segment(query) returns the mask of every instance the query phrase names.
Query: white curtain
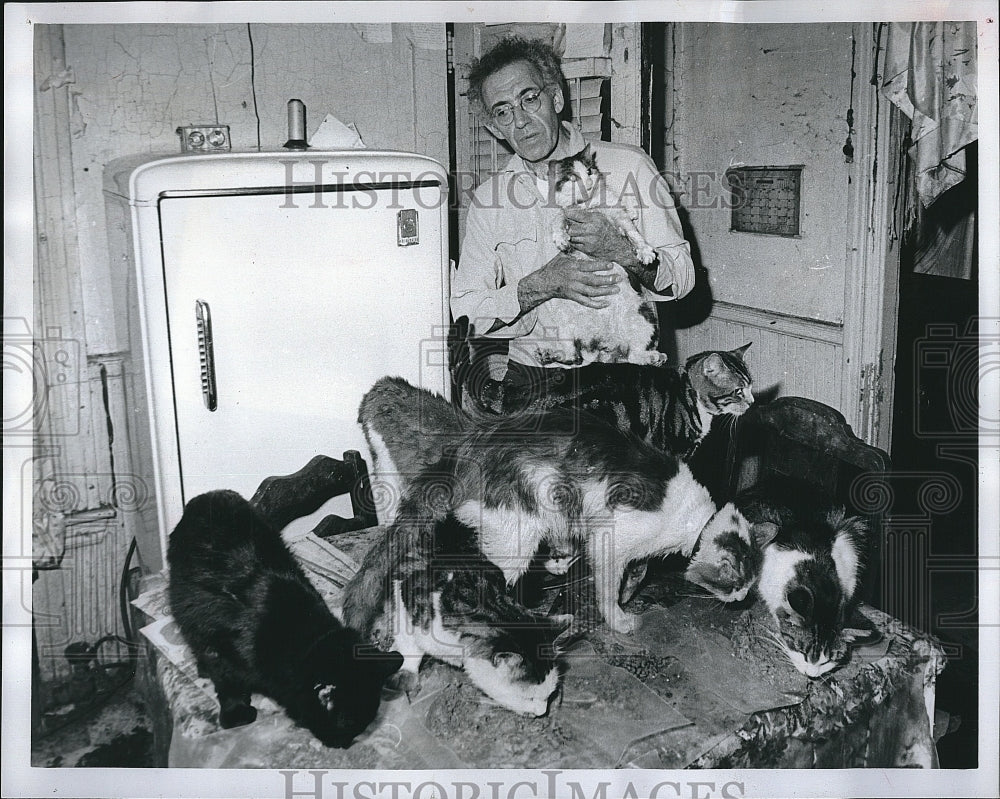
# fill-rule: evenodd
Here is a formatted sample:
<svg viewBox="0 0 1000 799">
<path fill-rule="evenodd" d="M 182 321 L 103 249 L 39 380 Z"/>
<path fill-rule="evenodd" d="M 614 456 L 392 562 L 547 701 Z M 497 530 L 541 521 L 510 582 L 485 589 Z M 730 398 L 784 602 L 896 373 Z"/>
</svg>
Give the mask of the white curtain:
<svg viewBox="0 0 1000 799">
<path fill-rule="evenodd" d="M 883 87 L 884 94 L 912 120 L 912 147 L 909 152 L 916 168 L 916 188 L 922 204 L 927 207 L 942 193 L 962 180 L 967 172 L 964 147 L 978 139 L 976 22 L 909 22 L 889 24 Z"/>
</svg>

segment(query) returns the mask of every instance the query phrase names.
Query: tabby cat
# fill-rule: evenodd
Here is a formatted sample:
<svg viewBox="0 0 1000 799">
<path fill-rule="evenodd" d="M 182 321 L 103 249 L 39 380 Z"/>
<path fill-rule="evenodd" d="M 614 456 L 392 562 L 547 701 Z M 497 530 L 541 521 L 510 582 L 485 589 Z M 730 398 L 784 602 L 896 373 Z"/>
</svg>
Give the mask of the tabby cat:
<svg viewBox="0 0 1000 799">
<path fill-rule="evenodd" d="M 786 478 L 779 482 L 772 481 L 743 492 L 734 500 L 747 518 L 758 523 L 773 523 L 778 529 L 776 537 L 765 549 L 758 591 L 777 627 L 779 645 L 795 668 L 812 679 L 836 668 L 848 659 L 854 632 L 846 625 L 853 609 L 863 566 L 869 525 L 860 517 L 848 516 L 843 506 L 834 506 L 811 487 L 797 480 Z"/>
<path fill-rule="evenodd" d="M 250 702 L 253 691 L 270 696 L 283 706 L 291 719 L 309 729 L 326 746 L 346 748 L 373 720 L 379 707 L 383 680 L 401 667 L 403 659 L 397 652 L 382 653 L 362 643 L 356 631 L 344 627 L 332 614 L 274 528 L 241 495 L 231 491 L 214 491 L 190 500 L 168 543 L 169 595 L 173 616 L 195 657 L 200 674 L 213 680 L 220 704 L 220 726 L 228 728 L 253 722 L 257 712 Z"/>
<path fill-rule="evenodd" d="M 600 362 L 625 362 L 660 365 L 666 362 L 666 356 L 657 350 L 658 333 L 656 312 L 651 302 L 642 298 L 639 286 L 632 284 L 629 274 L 619 264 L 611 263 L 610 268 L 620 290 L 607 298 L 608 306 L 596 309 L 583 306 L 572 300 L 556 298 L 546 302 L 547 323 L 557 331 L 558 338 L 535 352 L 538 362 L 580 365 L 585 359 Z M 610 206 L 602 203 L 607 194 L 603 176 L 597 166 L 596 157 L 588 144 L 583 151 L 570 157 L 549 162 L 550 196 L 559 207 L 598 211 L 606 216 L 632 243 L 641 262 L 647 265 L 655 260 L 657 254 L 644 239 L 636 224 L 637 217 L 620 205 Z M 581 259 L 590 257 L 573 249 L 565 225 L 560 223 L 553 231 L 553 240 L 559 249 Z"/>
<path fill-rule="evenodd" d="M 422 656 L 428 655 L 464 669 L 473 683 L 501 706 L 526 715 L 543 716 L 559 684 L 563 668 L 557 653 L 573 616 L 535 616 L 509 596 L 502 571 L 484 557 L 475 531 L 456 519 L 451 509 L 454 464 L 446 457 L 410 479 L 396 520 L 366 554 L 359 571 L 345 588 L 343 614 L 346 623 L 360 630 L 365 638 L 403 652 L 404 662 L 395 684 L 409 693 L 418 687 L 418 672 Z"/>
<path fill-rule="evenodd" d="M 629 364 L 594 365 L 576 371 L 568 391 L 531 394 L 534 387 L 519 391 L 505 386 L 504 411 L 511 413 L 554 407 L 568 407 L 585 410 L 638 436 L 658 450 L 689 460 L 710 429 L 714 416 L 740 416 L 753 404 L 752 379 L 743 355 L 752 343 L 748 343 L 732 351 L 712 350 L 693 355 L 686 360 L 684 367 L 645 367 Z"/>
</svg>

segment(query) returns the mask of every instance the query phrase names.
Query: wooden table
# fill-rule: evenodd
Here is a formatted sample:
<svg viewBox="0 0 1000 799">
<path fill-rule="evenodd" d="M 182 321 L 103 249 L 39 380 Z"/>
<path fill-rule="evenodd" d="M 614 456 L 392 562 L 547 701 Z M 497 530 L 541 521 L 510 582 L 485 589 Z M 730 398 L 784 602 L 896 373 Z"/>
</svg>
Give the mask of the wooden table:
<svg viewBox="0 0 1000 799">
<path fill-rule="evenodd" d="M 457 670 L 436 662 L 424 662 L 421 692 L 414 698 L 387 695 L 374 726 L 348 750 L 326 749 L 305 730 L 294 726 L 274 703 L 256 696 L 257 722 L 241 728 L 220 730 L 211 687 L 194 680 L 190 668 L 177 665 L 163 641 L 171 638 L 162 574 L 145 579 L 139 624 L 159 629 L 160 649 L 147 642 L 141 683 L 155 721 L 157 748 L 165 765 L 185 767 L 418 769 L 518 767 L 531 768 L 802 768 L 936 766 L 932 732 L 935 678 L 944 665 L 944 653 L 934 640 L 902 625 L 877 610 L 862 607 L 863 616 L 883 636 L 876 645 L 854 651 L 851 663 L 824 679 L 809 681 L 762 644 L 757 632 L 764 619 L 760 605 L 729 606 L 690 597 L 674 572 L 659 568 L 633 601 L 644 613 L 639 631 L 628 639 L 578 617 L 586 636 L 569 652 L 562 700 L 543 719 L 523 718 L 492 704 Z M 381 531 L 375 528 L 339 535 L 325 543 L 309 534 L 295 546 L 309 548 L 310 575 L 333 605 L 340 591 L 334 584 Z M 590 585 L 579 579 L 572 590 L 547 588 L 578 612 L 586 606 Z"/>
</svg>

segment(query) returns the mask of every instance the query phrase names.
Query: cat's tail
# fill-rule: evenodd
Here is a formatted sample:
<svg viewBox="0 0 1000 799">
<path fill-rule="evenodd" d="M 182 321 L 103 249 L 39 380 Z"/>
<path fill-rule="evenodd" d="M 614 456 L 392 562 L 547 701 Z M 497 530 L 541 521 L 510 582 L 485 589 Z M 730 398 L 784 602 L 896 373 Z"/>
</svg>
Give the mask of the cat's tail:
<svg viewBox="0 0 1000 799">
<path fill-rule="evenodd" d="M 365 641 L 370 641 L 378 621 L 384 613 L 389 593 L 387 582 L 390 578 L 390 537 L 394 528 L 390 527 L 383 532 L 367 552 L 358 571 L 345 586 L 343 594 L 342 621 L 346 627 L 356 630 Z"/>
</svg>

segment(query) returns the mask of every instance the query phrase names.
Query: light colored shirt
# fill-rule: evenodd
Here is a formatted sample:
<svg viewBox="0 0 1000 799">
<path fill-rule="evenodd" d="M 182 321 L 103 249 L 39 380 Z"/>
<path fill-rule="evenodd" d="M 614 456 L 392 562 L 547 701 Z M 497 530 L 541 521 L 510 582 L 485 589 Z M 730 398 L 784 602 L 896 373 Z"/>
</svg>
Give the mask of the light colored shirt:
<svg viewBox="0 0 1000 799">
<path fill-rule="evenodd" d="M 488 334 L 492 338 L 518 339 L 523 346 L 511 347 L 510 358 L 529 365 L 542 366 L 530 356 L 546 338 L 546 302 L 521 316 L 517 293 L 520 280 L 540 268 L 559 253 L 552 236 L 554 226 L 561 223 L 561 209 L 540 191 L 540 184 L 519 155 L 513 155 L 503 170 L 476 188 L 468 213 L 458 269 L 452 280 L 451 302 L 454 319 L 466 315 L 478 335 L 484 335 L 498 319 L 507 324 Z M 654 284 L 656 293 L 643 288 L 644 299 L 658 301 L 684 297 L 694 287 L 695 275 L 688 243 L 684 239 L 670 190 L 648 155 L 634 146 L 591 140 L 598 167 L 604 175 L 609 205 L 622 204 L 639 212 L 638 226 L 647 242 L 658 252 L 659 266 Z M 576 129 L 563 123 L 563 135 L 569 136 L 570 152 L 579 152 L 587 143 Z"/>
</svg>

